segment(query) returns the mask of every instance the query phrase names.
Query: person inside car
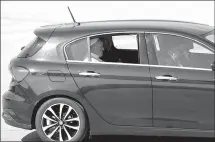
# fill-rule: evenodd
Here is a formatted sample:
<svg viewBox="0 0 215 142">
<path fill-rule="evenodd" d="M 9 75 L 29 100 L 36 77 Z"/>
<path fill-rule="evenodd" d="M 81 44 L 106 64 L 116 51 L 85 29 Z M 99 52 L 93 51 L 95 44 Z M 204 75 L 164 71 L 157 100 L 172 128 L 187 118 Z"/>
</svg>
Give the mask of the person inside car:
<svg viewBox="0 0 215 142">
<path fill-rule="evenodd" d="M 194 46 L 185 44 L 181 44 L 177 47 L 172 49 L 168 52 L 169 54 L 177 65 L 177 66 L 184 67 L 190 67 L 191 65 L 190 61 L 191 55 L 190 50 L 194 48 L 192 47 Z"/>
<path fill-rule="evenodd" d="M 104 47 L 103 46 L 103 42 L 98 38 L 94 38 L 90 40 L 90 45 L 91 57 L 91 61 L 94 62 L 102 62 L 104 61 L 100 58 L 103 56 Z"/>
<path fill-rule="evenodd" d="M 112 40 L 112 36 L 104 36 L 106 37 L 101 37 L 101 41 L 103 42 L 104 49 L 103 56 L 101 58 L 103 61 L 108 62 L 121 62 L 120 55 L 119 56 L 119 51 L 115 48 Z"/>
</svg>

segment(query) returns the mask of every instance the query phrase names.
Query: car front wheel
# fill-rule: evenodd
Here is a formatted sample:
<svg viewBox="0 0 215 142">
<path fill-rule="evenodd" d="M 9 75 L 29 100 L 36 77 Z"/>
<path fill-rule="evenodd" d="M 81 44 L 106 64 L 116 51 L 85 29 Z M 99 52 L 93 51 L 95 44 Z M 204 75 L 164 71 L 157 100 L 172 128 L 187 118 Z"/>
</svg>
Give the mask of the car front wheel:
<svg viewBox="0 0 215 142">
<path fill-rule="evenodd" d="M 43 104 L 42 105 L 39 109 L 36 116 L 35 123 L 37 132 L 40 137 L 43 141 L 72 141 L 70 142 L 77 141 L 82 141 L 85 137 L 87 133 L 86 119 L 84 109 L 76 102 L 72 100 L 65 98 L 55 98 L 50 100 L 49 100 Z"/>
</svg>

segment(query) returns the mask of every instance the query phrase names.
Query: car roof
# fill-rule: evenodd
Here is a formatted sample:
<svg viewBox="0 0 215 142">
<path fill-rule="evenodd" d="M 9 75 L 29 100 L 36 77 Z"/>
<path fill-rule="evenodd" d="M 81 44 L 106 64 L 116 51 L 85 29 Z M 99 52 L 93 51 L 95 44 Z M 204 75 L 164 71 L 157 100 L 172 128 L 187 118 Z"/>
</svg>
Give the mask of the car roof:
<svg viewBox="0 0 215 142">
<path fill-rule="evenodd" d="M 215 28 L 213 27 L 208 25 L 197 23 L 181 21 L 160 20 L 111 20 L 107 21 L 101 21 L 83 22 L 78 25 L 74 26 L 76 25 L 73 23 L 67 23 L 55 25 L 51 25 L 45 26 L 42 27 L 43 31 L 44 31 L 51 28 L 55 28 L 55 33 L 53 36 L 63 37 L 68 36 L 75 38 L 76 38 L 92 34 L 108 32 L 127 31 L 140 31 L 138 30 L 149 31 L 176 32 L 193 35 L 198 36 L 200 36 L 209 32 L 213 30 Z"/>
</svg>

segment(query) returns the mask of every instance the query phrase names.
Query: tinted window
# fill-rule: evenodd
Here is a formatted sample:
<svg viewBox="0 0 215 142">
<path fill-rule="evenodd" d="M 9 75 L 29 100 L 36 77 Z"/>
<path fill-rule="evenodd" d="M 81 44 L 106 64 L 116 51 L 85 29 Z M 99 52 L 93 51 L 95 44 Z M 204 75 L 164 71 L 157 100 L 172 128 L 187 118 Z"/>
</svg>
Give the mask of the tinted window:
<svg viewBox="0 0 215 142">
<path fill-rule="evenodd" d="M 72 60 L 85 61 L 83 60 L 88 59 L 88 54 L 87 39 L 85 38 L 83 39 L 81 39 L 69 44 L 66 48 L 66 53 L 69 60 Z"/>
<path fill-rule="evenodd" d="M 211 69 L 211 64 L 214 60 L 214 53 L 202 45 L 192 40 L 178 36 L 170 35 L 160 34 L 158 35 L 153 35 L 155 47 L 155 50 L 158 62 L 159 65 L 170 66 L 188 67 L 199 68 Z"/>
<path fill-rule="evenodd" d="M 18 55 L 19 58 L 25 58 L 33 56 L 33 55 L 41 49 L 46 42 L 42 39 L 38 37 L 35 38 L 28 44 L 24 47 Z"/>
<path fill-rule="evenodd" d="M 90 38 L 90 45 L 91 61 L 94 62 L 106 62 L 125 63 L 132 63 L 136 64 L 139 63 L 138 52 L 138 46 L 137 35 L 135 34 L 116 34 L 114 35 L 103 35 Z"/>
</svg>

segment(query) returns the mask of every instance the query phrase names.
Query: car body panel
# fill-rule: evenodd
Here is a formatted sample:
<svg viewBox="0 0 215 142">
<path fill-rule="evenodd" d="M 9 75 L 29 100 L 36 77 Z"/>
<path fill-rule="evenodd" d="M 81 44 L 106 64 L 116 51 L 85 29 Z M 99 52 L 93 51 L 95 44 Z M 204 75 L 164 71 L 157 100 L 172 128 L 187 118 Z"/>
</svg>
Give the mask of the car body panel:
<svg viewBox="0 0 215 142">
<path fill-rule="evenodd" d="M 38 37 L 42 38 L 43 40 L 48 41 L 49 39 L 57 28 L 61 26 L 63 24 L 58 24 L 60 25 L 51 25 L 47 26 L 49 25 L 45 26 L 42 26 L 36 29 L 35 28 L 34 34 Z"/>
<path fill-rule="evenodd" d="M 183 69 L 177 68 L 155 67 L 151 66 L 150 69 L 152 78 L 153 94 L 153 105 L 154 103 L 153 112 L 153 119 L 154 117 L 153 123 L 155 127 L 180 128 L 189 129 L 210 130 L 214 129 L 214 95 L 214 72 L 212 71 L 201 70 Z M 172 81 L 158 80 L 154 78 L 157 76 L 162 76 L 165 75 L 170 75 L 179 79 L 176 81 Z"/>
<path fill-rule="evenodd" d="M 75 99 L 77 95 L 80 99 L 81 97 L 81 93 L 80 95 L 79 90 L 74 81 L 74 80 L 68 70 L 67 65 L 66 63 L 60 62 L 57 63 L 46 61 L 39 62 L 34 60 L 30 60 L 29 58 L 15 58 L 11 61 L 9 69 L 12 66 L 23 66 L 27 68 L 30 72 L 28 76 L 22 81 L 20 82 L 12 81 L 10 86 L 10 90 L 17 95 L 22 96 L 25 100 L 22 106 L 25 109 L 20 109 L 23 112 L 18 114 L 23 116 L 23 121 L 28 124 L 30 125 L 32 116 L 33 115 L 33 111 L 37 103 L 43 99 L 47 97 L 53 96 L 56 95 L 63 95 L 72 97 L 76 94 Z M 66 78 L 67 79 L 63 82 L 53 82 L 49 79 L 48 72 L 49 70 L 60 71 L 65 75 L 62 77 L 61 74 L 51 74 L 51 76 L 59 79 L 61 78 Z M 19 109 L 18 106 L 17 108 L 14 102 L 14 107 L 16 107 L 16 109 Z M 5 108 L 9 108 L 6 105 Z M 25 120 L 25 119 L 29 121 L 25 121 Z"/>
<path fill-rule="evenodd" d="M 149 71 L 149 67 L 145 67 L 132 65 L 119 65 L 92 63 L 68 62 L 69 69 L 75 80 L 80 90 L 96 111 L 100 114 L 103 119 L 112 124 L 118 125 L 139 126 L 152 126 L 152 93 L 150 75 Z M 81 72 L 85 72 L 87 71 L 94 71 L 101 74 L 99 77 L 85 77 L 78 74 Z"/>
<path fill-rule="evenodd" d="M 164 66 L 158 65 L 157 58 L 153 50 L 155 45 L 151 36 L 147 33 L 146 35 L 147 47 L 149 54 L 150 71 L 152 80 L 153 94 L 153 121 L 154 127 L 173 128 L 191 129 L 206 130 L 214 130 L 214 110 L 215 112 L 214 104 L 214 100 L 215 96 L 214 91 L 214 71 L 211 69 L 194 68 L 186 67 L 182 67 Z M 167 76 L 172 77 L 178 80 L 159 80 L 155 78 L 159 76 Z M 211 52 L 214 52 L 210 45 L 200 41 L 198 39 L 183 35 L 179 35 L 192 39 L 196 40 L 206 45 Z M 166 34 L 173 34 L 171 33 L 163 33 Z"/>
</svg>

